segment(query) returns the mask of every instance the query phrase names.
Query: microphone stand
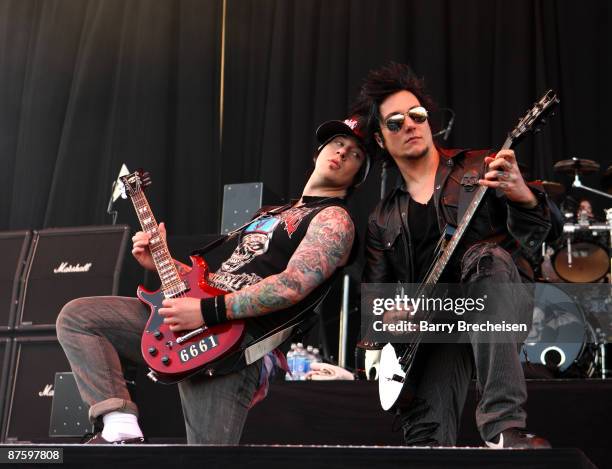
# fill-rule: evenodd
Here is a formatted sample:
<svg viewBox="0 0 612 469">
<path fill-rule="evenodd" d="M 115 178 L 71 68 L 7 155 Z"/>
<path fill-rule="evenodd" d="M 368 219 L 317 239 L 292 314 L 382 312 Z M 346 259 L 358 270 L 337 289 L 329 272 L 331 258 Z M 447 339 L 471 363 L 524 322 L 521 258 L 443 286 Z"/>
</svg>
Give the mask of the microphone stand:
<svg viewBox="0 0 612 469">
<path fill-rule="evenodd" d="M 118 211 L 114 209 L 114 193 L 117 183 L 116 179 L 112 184 L 111 189 L 111 193 L 107 208 L 107 214 L 111 215 L 112 219 L 112 225 L 115 225 L 117 220 L 118 215 Z"/>
<path fill-rule="evenodd" d="M 444 108 L 442 109 L 449 112 L 451 116 L 445 128 L 439 131 L 434 134 L 433 135 L 434 138 L 441 136 L 442 136 L 442 140 L 447 141 L 453 127 L 455 118 L 455 112 L 450 108 Z"/>
</svg>

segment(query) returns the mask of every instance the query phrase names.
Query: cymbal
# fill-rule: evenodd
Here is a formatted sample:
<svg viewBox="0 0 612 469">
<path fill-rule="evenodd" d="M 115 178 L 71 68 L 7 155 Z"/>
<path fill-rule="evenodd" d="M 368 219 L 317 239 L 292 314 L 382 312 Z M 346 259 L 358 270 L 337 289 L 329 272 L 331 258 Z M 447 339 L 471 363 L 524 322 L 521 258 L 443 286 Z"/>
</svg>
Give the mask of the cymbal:
<svg viewBox="0 0 612 469">
<path fill-rule="evenodd" d="M 564 186 L 558 182 L 550 181 L 544 181 L 546 180 L 540 182 L 548 195 L 554 198 L 559 197 L 564 195 L 566 191 Z"/>
<path fill-rule="evenodd" d="M 528 185 L 533 185 L 545 191 L 548 195 L 551 198 L 557 202 L 560 202 L 562 198 L 566 191 L 564 186 L 557 182 L 542 180 L 535 180 L 528 182 Z"/>
<path fill-rule="evenodd" d="M 561 160 L 554 164 L 554 170 L 557 172 L 567 173 L 572 174 L 576 172 L 580 174 L 584 174 L 593 173 L 599 171 L 600 167 L 599 163 L 593 160 L 591 160 L 573 157 L 573 158 L 566 160 Z"/>
</svg>

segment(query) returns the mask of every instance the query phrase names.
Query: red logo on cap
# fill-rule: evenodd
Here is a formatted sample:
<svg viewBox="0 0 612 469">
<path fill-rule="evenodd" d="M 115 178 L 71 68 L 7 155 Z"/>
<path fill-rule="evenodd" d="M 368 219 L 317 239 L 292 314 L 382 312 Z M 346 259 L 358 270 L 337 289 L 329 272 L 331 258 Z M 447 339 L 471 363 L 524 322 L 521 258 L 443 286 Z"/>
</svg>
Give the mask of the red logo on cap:
<svg viewBox="0 0 612 469">
<path fill-rule="evenodd" d="M 359 123 L 357 119 L 356 119 L 352 117 L 347 119 L 343 121 L 357 136 L 362 137 L 363 137 L 359 127 Z"/>
</svg>

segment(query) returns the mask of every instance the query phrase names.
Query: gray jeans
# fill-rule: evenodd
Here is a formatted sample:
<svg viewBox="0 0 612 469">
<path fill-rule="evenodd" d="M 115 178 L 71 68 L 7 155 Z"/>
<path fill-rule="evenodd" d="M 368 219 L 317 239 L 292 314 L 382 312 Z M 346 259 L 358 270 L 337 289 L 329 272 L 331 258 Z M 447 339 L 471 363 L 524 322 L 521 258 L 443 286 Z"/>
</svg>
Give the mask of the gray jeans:
<svg viewBox="0 0 612 469">
<path fill-rule="evenodd" d="M 148 309 L 137 298 L 117 297 L 91 297 L 73 300 L 64 306 L 57 319 L 57 330 L 58 338 L 71 365 L 81 397 L 90 406 L 89 415 L 92 423 L 110 411 L 121 411 L 138 415 L 137 405 L 131 400 L 124 378 L 119 357 L 144 365 L 140 349 L 140 340 L 149 315 Z M 197 376 L 178 383 L 186 429 L 188 444 L 238 444 L 252 397 L 258 385 L 261 365 L 260 360 L 236 373 L 211 378 Z"/>
<path fill-rule="evenodd" d="M 458 428 L 470 381 L 475 369 L 478 389 L 482 395 L 476 410 L 476 423 L 483 440 L 488 441 L 507 428 L 523 428 L 526 424 L 526 413 L 523 406 L 527 398 L 524 376 L 518 353 L 518 345 L 525 337 L 516 336 L 516 343 L 506 343 L 488 342 L 474 333 L 470 338 L 470 343 L 432 344 L 421 344 L 417 357 L 423 373 L 417 384 L 415 398 L 409 407 L 398 412 L 407 445 L 451 446 L 456 444 Z M 533 311 L 528 286 L 524 286 L 524 295 L 517 295 L 515 290 L 503 286 L 510 284 L 521 285 L 521 278 L 509 254 L 500 247 L 490 244 L 480 244 L 468 250 L 463 257 L 461 283 L 469 295 L 471 289 L 494 288 L 499 299 L 497 303 L 505 306 L 499 314 L 510 322 L 518 321 L 529 322 Z"/>
</svg>

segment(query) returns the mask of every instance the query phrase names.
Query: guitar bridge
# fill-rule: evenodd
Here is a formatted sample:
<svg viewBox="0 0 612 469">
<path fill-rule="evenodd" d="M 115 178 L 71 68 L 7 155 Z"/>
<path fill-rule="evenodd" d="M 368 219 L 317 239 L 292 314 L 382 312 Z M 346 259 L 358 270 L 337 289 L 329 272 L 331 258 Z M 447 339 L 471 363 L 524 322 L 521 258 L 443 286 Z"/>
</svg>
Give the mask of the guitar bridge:
<svg viewBox="0 0 612 469">
<path fill-rule="evenodd" d="M 208 328 L 205 326 L 198 328 L 184 335 L 177 338 L 176 341 L 177 344 L 180 344 L 190 339 L 191 338 L 204 332 Z"/>
</svg>

